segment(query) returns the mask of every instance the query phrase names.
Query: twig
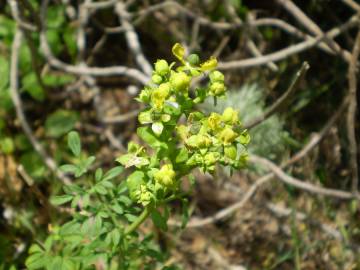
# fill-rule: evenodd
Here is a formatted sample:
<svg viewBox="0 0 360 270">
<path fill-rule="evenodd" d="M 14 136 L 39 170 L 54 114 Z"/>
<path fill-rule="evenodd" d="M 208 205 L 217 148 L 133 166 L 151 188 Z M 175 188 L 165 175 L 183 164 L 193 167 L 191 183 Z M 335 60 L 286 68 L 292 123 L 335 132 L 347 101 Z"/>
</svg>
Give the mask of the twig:
<svg viewBox="0 0 360 270">
<path fill-rule="evenodd" d="M 10 82 L 10 90 L 11 96 L 16 112 L 17 117 L 19 120 L 23 130 L 27 137 L 31 143 L 35 150 L 39 154 L 46 165 L 50 170 L 54 172 L 61 181 L 65 184 L 69 184 L 71 183 L 70 179 L 65 176 L 58 168 L 54 160 L 49 156 L 47 154 L 40 143 L 38 141 L 33 134 L 33 132 L 26 119 L 23 109 L 22 103 L 20 97 L 18 93 L 18 69 L 19 53 L 19 49 L 21 45 L 22 39 L 22 34 L 21 30 L 17 27 L 16 29 L 12 46 L 11 57 Z"/>
<path fill-rule="evenodd" d="M 350 18 L 347 22 L 338 27 L 336 27 L 322 35 L 317 37 L 312 40 L 307 40 L 280 50 L 276 52 L 272 53 L 259 57 L 240 60 L 231 61 L 225 62 L 219 62 L 218 68 L 223 70 L 250 67 L 263 65 L 271 61 L 276 62 L 285 59 L 290 56 L 301 52 L 309 49 L 313 47 L 326 38 L 330 39 L 334 38 L 346 30 L 357 24 L 359 18 L 355 15 Z"/>
<path fill-rule="evenodd" d="M 248 31 L 244 32 L 248 35 L 245 39 L 245 44 L 253 56 L 257 57 L 262 56 L 261 52 L 257 47 L 255 43 L 251 38 L 248 32 L 250 31 Z M 242 22 L 241 18 L 238 16 L 234 7 L 230 2 L 229 0 L 225 0 L 225 7 L 231 18 L 233 22 L 238 23 L 236 24 L 241 24 Z M 268 68 L 274 72 L 278 71 L 278 67 L 272 62 L 270 62 L 266 64 Z M 247 17 L 251 18 L 251 15 Z M 246 26 L 244 30 L 247 30 Z M 248 22 L 250 21 L 249 19 Z"/>
<path fill-rule="evenodd" d="M 281 4 L 293 17 L 313 34 L 317 36 L 324 35 L 323 31 L 321 30 L 319 26 L 315 23 L 304 13 L 302 11 L 299 7 L 296 6 L 293 1 L 289 0 L 277 0 L 277 2 Z M 325 42 L 328 43 L 331 49 L 339 54 L 343 54 L 347 60 L 349 60 L 350 54 L 350 53 L 341 49 L 341 48 L 334 40 L 330 39 L 325 39 Z"/>
<path fill-rule="evenodd" d="M 295 187 L 315 194 L 328 196 L 337 198 L 342 199 L 360 199 L 360 198 L 349 192 L 333 189 L 320 187 L 301 180 L 288 175 L 278 166 L 269 160 L 255 155 L 250 155 L 249 161 L 255 164 L 262 164 L 270 170 L 282 181 L 290 185 Z"/>
<path fill-rule="evenodd" d="M 102 122 L 107 124 L 122 123 L 127 122 L 132 119 L 136 117 L 139 113 L 140 110 L 135 110 L 119 115 L 111 117 L 104 117 L 106 118 L 102 119 Z"/>
<path fill-rule="evenodd" d="M 359 29 L 355 42 L 352 53 L 352 57 L 349 66 L 348 74 L 349 88 L 349 102 L 350 100 L 347 116 L 347 131 L 349 143 L 350 161 L 350 166 L 352 178 L 352 190 L 354 194 L 358 194 L 358 186 L 359 182 L 358 177 L 357 153 L 356 130 L 355 126 L 356 120 L 357 96 L 357 61 L 359 57 L 360 49 L 360 29 Z"/>
<path fill-rule="evenodd" d="M 65 63 L 55 57 L 52 53 L 46 38 L 46 23 L 45 18 L 48 0 L 43 0 L 40 14 L 41 22 L 40 41 L 40 45 L 43 54 L 50 65 L 58 69 L 60 69 L 72 74 L 80 75 L 101 76 L 106 76 L 123 75 L 131 78 L 136 80 L 144 85 L 149 82 L 149 77 L 137 69 L 130 68 L 125 66 L 101 67 L 96 67 L 76 66 Z"/>
<path fill-rule="evenodd" d="M 118 2 L 115 7 L 115 10 L 121 21 L 122 25 L 125 29 L 125 37 L 129 48 L 135 58 L 136 61 L 139 67 L 143 72 L 149 76 L 151 76 L 152 72 L 152 68 L 149 62 L 146 58 L 142 51 L 138 36 L 133 26 L 130 22 L 129 18 L 129 14 L 125 8 L 125 6 L 122 2 Z"/>
<path fill-rule="evenodd" d="M 354 1 L 352 0 L 342 0 L 342 2 L 343 2 L 350 7 L 355 11 L 359 13 L 360 13 L 360 5 Z"/>
<path fill-rule="evenodd" d="M 271 116 L 286 103 L 289 98 L 291 97 L 298 87 L 299 83 L 301 82 L 310 66 L 307 62 L 304 62 L 301 67 L 299 71 L 296 74 L 289 87 L 285 93 L 279 98 L 266 110 L 264 114 L 244 124 L 244 128 L 249 129 L 259 124 L 270 117 Z"/>
<path fill-rule="evenodd" d="M 18 7 L 18 3 L 14 0 L 8 0 L 8 3 L 11 9 L 13 17 L 20 27 L 29 31 L 31 31 L 33 32 L 37 30 L 36 26 L 22 20 Z"/>
</svg>

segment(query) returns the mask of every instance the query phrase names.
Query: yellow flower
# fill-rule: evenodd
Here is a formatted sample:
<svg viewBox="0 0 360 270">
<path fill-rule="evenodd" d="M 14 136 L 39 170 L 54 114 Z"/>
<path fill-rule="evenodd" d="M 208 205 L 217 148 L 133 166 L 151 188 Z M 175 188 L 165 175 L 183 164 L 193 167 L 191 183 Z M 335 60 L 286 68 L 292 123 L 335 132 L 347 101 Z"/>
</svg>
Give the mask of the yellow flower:
<svg viewBox="0 0 360 270">
<path fill-rule="evenodd" d="M 151 96 L 151 99 L 153 104 L 156 109 L 162 109 L 164 103 L 167 97 L 169 96 L 170 92 L 170 84 L 168 83 L 161 83 L 158 88 L 154 90 Z"/>
<path fill-rule="evenodd" d="M 155 64 L 155 72 L 160 75 L 163 76 L 165 75 L 170 71 L 169 66 L 167 62 L 168 61 L 161 59 L 163 60 L 157 60 L 157 62 Z"/>
<path fill-rule="evenodd" d="M 237 149 L 235 145 L 229 145 L 224 148 L 224 153 L 226 157 L 231 159 L 234 160 L 236 159 L 237 155 Z"/>
<path fill-rule="evenodd" d="M 215 82 L 210 85 L 210 94 L 214 96 L 220 96 L 224 94 L 226 90 L 226 88 L 223 82 Z"/>
<path fill-rule="evenodd" d="M 224 110 L 224 111 L 222 115 L 222 120 L 227 123 L 234 125 L 234 124 L 238 123 L 239 119 L 238 116 L 238 112 L 233 109 L 234 108 L 228 107 Z"/>
<path fill-rule="evenodd" d="M 171 86 L 176 90 L 174 91 L 181 92 L 186 91 L 189 86 L 190 82 L 190 78 L 186 73 L 181 71 L 182 72 L 174 72 L 171 74 L 170 81 Z"/>
<path fill-rule="evenodd" d="M 215 113 L 211 113 L 207 120 L 208 125 L 212 131 L 216 130 L 220 128 L 221 120 L 221 116 L 219 114 Z"/>
<path fill-rule="evenodd" d="M 237 138 L 238 134 L 231 129 L 232 128 L 227 127 L 221 131 L 219 135 L 219 138 L 225 145 L 230 144 Z"/>
<path fill-rule="evenodd" d="M 216 68 L 217 64 L 217 59 L 215 57 L 211 56 L 208 60 L 201 64 L 200 65 L 201 70 L 204 71 L 212 70 L 212 69 Z"/>
<path fill-rule="evenodd" d="M 176 174 L 175 173 L 171 164 L 166 164 L 162 166 L 160 170 L 155 173 L 154 176 L 155 180 L 165 187 L 169 187 L 173 186 Z"/>
<path fill-rule="evenodd" d="M 152 81 L 156 84 L 160 84 L 162 81 L 162 77 L 161 76 L 157 74 L 153 74 L 152 77 Z"/>
<path fill-rule="evenodd" d="M 213 82 L 224 82 L 224 77 L 223 73 L 220 72 L 220 71 L 214 70 L 216 71 L 212 71 L 209 75 L 210 81 Z"/>
</svg>

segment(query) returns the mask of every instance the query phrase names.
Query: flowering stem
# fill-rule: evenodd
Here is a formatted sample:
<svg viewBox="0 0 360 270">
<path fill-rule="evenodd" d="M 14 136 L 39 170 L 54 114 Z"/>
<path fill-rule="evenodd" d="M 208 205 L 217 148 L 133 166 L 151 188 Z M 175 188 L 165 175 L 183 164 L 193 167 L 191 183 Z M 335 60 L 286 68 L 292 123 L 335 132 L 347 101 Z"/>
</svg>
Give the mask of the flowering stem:
<svg viewBox="0 0 360 270">
<path fill-rule="evenodd" d="M 140 226 L 145 220 L 149 215 L 150 214 L 150 210 L 149 207 L 146 207 L 140 215 L 141 216 L 138 216 L 136 220 L 125 229 L 125 233 L 126 235 L 130 234 Z"/>
</svg>

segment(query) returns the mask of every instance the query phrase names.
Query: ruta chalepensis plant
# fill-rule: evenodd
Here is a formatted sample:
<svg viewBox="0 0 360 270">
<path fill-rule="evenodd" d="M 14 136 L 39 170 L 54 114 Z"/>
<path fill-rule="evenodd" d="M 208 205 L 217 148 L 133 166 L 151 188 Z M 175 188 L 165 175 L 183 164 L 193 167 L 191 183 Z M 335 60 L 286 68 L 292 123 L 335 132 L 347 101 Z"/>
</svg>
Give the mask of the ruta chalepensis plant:
<svg viewBox="0 0 360 270">
<path fill-rule="evenodd" d="M 77 161 L 74 165 L 62 165 L 62 170 L 80 179 L 75 184 L 64 186 L 65 195 L 51 197 L 53 205 L 71 204 L 71 220 L 61 226 L 50 226 L 50 234 L 44 242 L 34 244 L 30 247 L 26 265 L 30 269 L 178 269 L 173 266 L 165 266 L 161 263 L 167 256 L 151 242 L 151 234 L 139 230 L 139 226 L 149 217 L 160 230 L 166 230 L 170 211 L 169 202 L 176 200 L 182 201 L 184 227 L 188 217 L 187 192 L 182 187 L 182 181 L 194 182 L 194 178 L 191 174 L 193 170 L 198 168 L 203 172 L 214 173 L 218 164 L 237 170 L 245 166 L 247 157 L 246 147 L 250 139 L 247 131 L 242 129 L 237 110 L 229 107 L 221 114 L 213 112 L 207 115 L 196 109 L 196 105 L 211 97 L 215 99 L 225 97 L 226 89 L 223 74 L 216 70 L 217 60 L 213 57 L 201 64 L 198 55 L 192 54 L 185 58 L 184 48 L 179 44 L 175 44 L 171 51 L 181 64 L 169 63 L 165 60 L 158 60 L 155 64 L 152 80 L 140 93 L 137 100 L 147 106 L 139 115 L 138 120 L 142 126 L 137 129 L 137 134 L 146 144 L 142 145 L 132 142 L 128 143 L 128 152 L 115 160 L 122 164 L 104 173 L 102 169 L 96 169 L 94 176 L 86 172 L 96 158 L 92 157 L 83 158 L 79 136 L 75 131 L 68 134 L 68 144 Z M 199 76 L 208 76 L 209 80 L 205 87 L 197 87 L 194 91 L 190 91 L 191 79 Z M 124 168 L 128 170 L 128 176 L 118 177 L 122 173 Z"/>
</svg>

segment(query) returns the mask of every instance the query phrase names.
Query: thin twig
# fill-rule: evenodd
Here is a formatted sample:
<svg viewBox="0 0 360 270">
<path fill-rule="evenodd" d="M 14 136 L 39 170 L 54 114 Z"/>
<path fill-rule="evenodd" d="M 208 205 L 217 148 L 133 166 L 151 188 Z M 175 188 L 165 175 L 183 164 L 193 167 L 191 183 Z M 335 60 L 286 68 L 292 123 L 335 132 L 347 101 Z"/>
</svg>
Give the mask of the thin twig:
<svg viewBox="0 0 360 270">
<path fill-rule="evenodd" d="M 281 168 L 271 161 L 265 158 L 254 155 L 250 155 L 249 161 L 255 164 L 262 164 L 270 170 L 282 181 L 294 187 L 316 194 L 321 195 L 328 196 L 341 199 L 352 199 L 356 198 L 358 199 L 360 198 L 355 196 L 350 192 L 348 192 L 335 189 L 325 188 L 313 185 L 307 182 L 293 177 L 286 174 Z"/>
<path fill-rule="evenodd" d="M 18 73 L 19 51 L 22 40 L 22 33 L 18 26 L 16 29 L 12 46 L 11 57 L 10 82 L 10 90 L 11 96 L 16 112 L 17 117 L 19 121 L 24 132 L 31 143 L 35 150 L 41 157 L 44 162 L 49 169 L 54 172 L 61 181 L 65 184 L 69 184 L 71 183 L 70 179 L 65 176 L 58 168 L 55 162 L 46 152 L 42 146 L 35 137 L 32 130 L 27 121 L 24 113 L 22 103 L 20 97 L 18 93 Z"/>
<path fill-rule="evenodd" d="M 292 55 L 297 54 L 301 52 L 309 49 L 313 47 L 323 40 L 326 39 L 330 39 L 334 38 L 346 30 L 354 26 L 358 23 L 358 17 L 355 15 L 350 18 L 347 22 L 339 26 L 334 28 L 323 35 L 317 37 L 312 40 L 307 40 L 280 50 L 276 52 L 272 53 L 259 57 L 240 60 L 231 61 L 225 62 L 219 62 L 218 68 L 222 70 L 242 68 L 258 66 L 263 65 L 271 61 L 275 62 L 283 60 Z"/>
<path fill-rule="evenodd" d="M 143 53 L 138 36 L 133 26 L 130 22 L 129 18 L 130 16 L 126 9 L 125 5 L 123 3 L 119 2 L 115 5 L 115 10 L 121 21 L 122 25 L 125 29 L 125 37 L 129 48 L 135 58 L 136 62 L 141 70 L 146 74 L 151 77 L 152 71 L 152 67 L 151 65 Z"/>
<path fill-rule="evenodd" d="M 352 190 L 356 195 L 358 192 L 359 176 L 358 172 L 357 155 L 356 129 L 355 125 L 356 123 L 357 94 L 357 62 L 359 57 L 360 49 L 360 28 L 355 41 L 352 53 L 352 57 L 349 66 L 348 74 L 349 88 L 349 102 L 350 100 L 347 116 L 347 131 L 349 143 L 350 161 L 350 166 L 352 178 Z"/>
<path fill-rule="evenodd" d="M 254 119 L 249 121 L 249 122 L 244 124 L 244 128 L 249 129 L 259 124 L 270 117 L 284 105 L 297 89 L 300 82 L 301 82 L 310 66 L 307 62 L 303 62 L 302 66 L 298 72 L 297 72 L 290 85 L 286 92 L 271 105 L 265 112 L 265 113 Z"/>
<path fill-rule="evenodd" d="M 277 0 L 277 2 L 283 6 L 293 17 L 313 34 L 317 36 L 319 36 L 324 35 L 324 34 L 320 27 L 307 16 L 293 1 L 289 0 Z M 343 54 L 349 62 L 350 54 L 349 52 L 343 50 L 334 40 L 325 38 L 325 41 L 329 46 L 332 50 L 339 54 Z"/>
<path fill-rule="evenodd" d="M 76 66 L 65 63 L 55 57 L 52 53 L 47 40 L 46 35 L 46 20 L 45 22 L 46 15 L 46 11 L 48 3 L 48 0 L 43 0 L 40 14 L 41 22 L 40 41 L 40 45 L 43 54 L 50 65 L 58 69 L 60 69 L 72 74 L 80 75 L 99 76 L 106 76 L 123 75 L 134 79 L 144 85 L 149 82 L 149 77 L 137 69 L 131 68 L 124 66 L 102 67 L 96 67 Z"/>
</svg>

